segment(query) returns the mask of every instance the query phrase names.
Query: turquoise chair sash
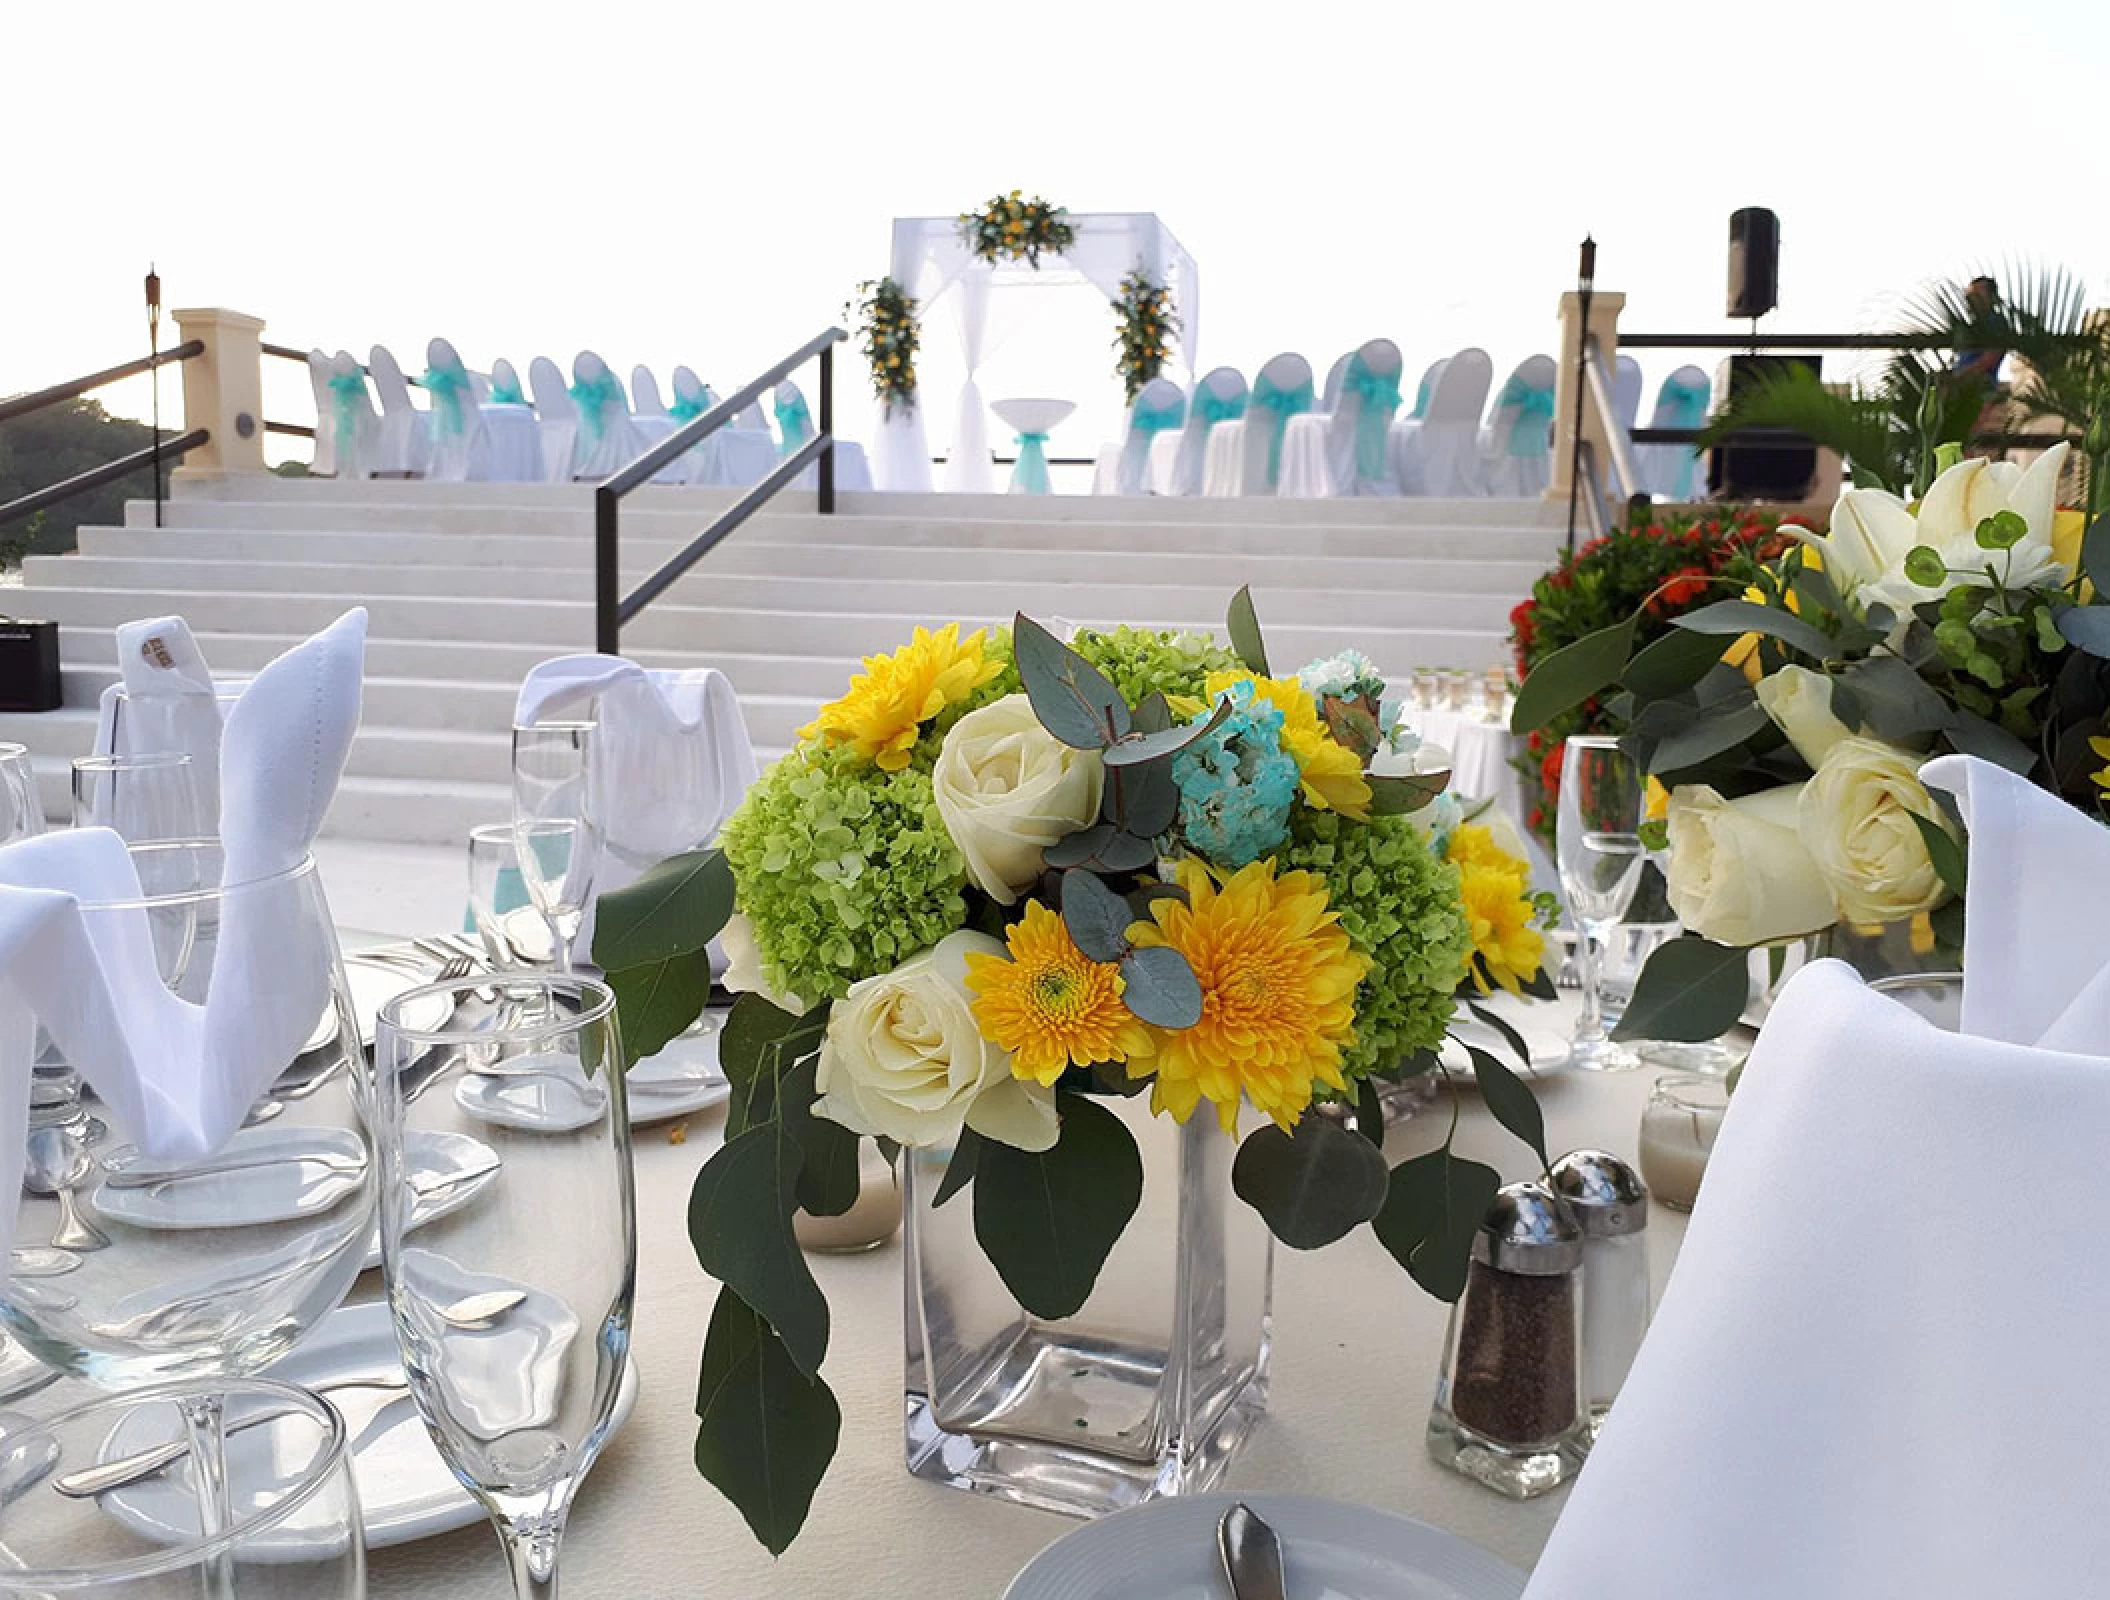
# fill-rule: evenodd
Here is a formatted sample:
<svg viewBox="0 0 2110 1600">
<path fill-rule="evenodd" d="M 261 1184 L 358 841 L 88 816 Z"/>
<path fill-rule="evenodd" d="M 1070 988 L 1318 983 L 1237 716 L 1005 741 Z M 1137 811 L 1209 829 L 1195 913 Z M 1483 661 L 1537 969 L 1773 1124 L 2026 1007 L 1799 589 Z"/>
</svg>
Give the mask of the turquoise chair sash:
<svg viewBox="0 0 2110 1600">
<path fill-rule="evenodd" d="M 473 392 L 466 372 L 458 366 L 453 368 L 427 368 L 420 381 L 432 398 L 432 414 L 436 431 L 445 437 L 459 437 L 465 429 L 465 404 Z"/>
<path fill-rule="evenodd" d="M 528 401 L 516 382 L 506 383 L 494 381 L 490 391 L 488 404 L 526 405 Z"/>
<path fill-rule="evenodd" d="M 1554 389 L 1532 387 L 1511 376 L 1498 397 L 1498 409 L 1515 410 L 1505 447 L 1507 456 L 1523 459 L 1544 458 L 1551 454 L 1550 428 L 1556 412 Z"/>
<path fill-rule="evenodd" d="M 579 411 L 581 429 L 589 445 L 597 445 L 604 434 L 609 410 L 623 406 L 623 390 L 612 372 L 604 372 L 598 379 L 574 381 L 568 391 Z"/>
<path fill-rule="evenodd" d="M 1267 425 L 1271 431 L 1267 483 L 1271 490 L 1277 483 L 1283 436 L 1290 416 L 1311 412 L 1315 399 L 1315 385 L 1308 379 L 1294 389 L 1281 389 L 1263 374 L 1255 380 L 1250 397 L 1250 406 L 1268 413 Z"/>
<path fill-rule="evenodd" d="M 1659 412 L 1669 407 L 1672 416 L 1662 425 L 1683 428 L 1697 428 L 1705 419 L 1711 398 L 1711 386 L 1707 384 L 1688 384 L 1666 379 L 1659 392 L 1657 404 Z"/>
<path fill-rule="evenodd" d="M 1241 394 L 1226 399 L 1203 387 L 1196 394 L 1193 405 L 1195 415 L 1202 419 L 1210 429 L 1219 423 L 1242 418 L 1247 410 L 1247 395 Z"/>
<path fill-rule="evenodd" d="M 1154 435 L 1163 431 L 1183 426 L 1185 419 L 1185 401 L 1177 399 L 1162 408 L 1151 408 L 1138 404 L 1131 410 L 1130 429 L 1132 434 Z"/>
<path fill-rule="evenodd" d="M 1357 393 L 1360 403 L 1356 427 L 1356 464 L 1358 480 L 1375 481 L 1386 477 L 1390 424 L 1402 397 L 1398 376 L 1372 373 L 1359 353 L 1351 358 L 1344 380 L 1344 391 Z"/>
<path fill-rule="evenodd" d="M 795 395 L 790 402 L 776 400 L 774 408 L 780 431 L 779 455 L 788 455 L 805 443 L 812 435 L 812 422 L 809 409 L 803 397 Z"/>
<path fill-rule="evenodd" d="M 702 396 L 693 398 L 678 397 L 669 407 L 669 415 L 679 424 L 689 421 L 700 415 L 714 403 L 714 398 L 707 388 Z"/>
<path fill-rule="evenodd" d="M 1051 482 L 1045 448 L 1050 436 L 1044 432 L 1025 432 L 1016 436 L 1019 452 L 1012 480 L 1012 490 L 1019 493 L 1045 495 L 1051 493 Z"/>
<path fill-rule="evenodd" d="M 332 396 L 333 434 L 341 473 L 343 461 L 355 450 L 359 418 L 365 407 L 367 389 L 365 376 L 358 372 L 332 374 L 326 382 Z"/>
</svg>

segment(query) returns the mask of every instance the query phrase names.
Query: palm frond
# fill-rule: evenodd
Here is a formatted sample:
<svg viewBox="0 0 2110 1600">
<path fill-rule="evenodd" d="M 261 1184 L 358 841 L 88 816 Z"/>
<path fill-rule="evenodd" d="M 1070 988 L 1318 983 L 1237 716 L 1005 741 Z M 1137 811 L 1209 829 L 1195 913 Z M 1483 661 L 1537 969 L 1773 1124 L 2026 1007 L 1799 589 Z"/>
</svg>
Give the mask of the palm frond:
<svg viewBox="0 0 2110 1600">
<path fill-rule="evenodd" d="M 1746 428 L 1790 429 L 1839 454 L 1851 465 L 1856 479 L 1901 492 L 1909 476 L 1914 439 L 1886 399 L 1837 394 L 1805 367 L 1791 366 L 1758 375 L 1708 424 L 1700 442 L 1702 447 L 1719 444 L 1730 434 Z"/>
<path fill-rule="evenodd" d="M 1999 288 L 1999 305 L 1987 312 L 1970 305 L 1967 280 L 1938 280 L 1907 294 L 1898 309 L 1899 331 L 1939 338 L 1947 349 L 2002 349 L 2019 359 L 2013 396 L 2029 416 L 2057 417 L 2079 426 L 2099 407 L 2110 381 L 2110 327 L 2089 313 L 2085 280 L 2062 266 L 2013 260 L 1990 274 Z"/>
</svg>

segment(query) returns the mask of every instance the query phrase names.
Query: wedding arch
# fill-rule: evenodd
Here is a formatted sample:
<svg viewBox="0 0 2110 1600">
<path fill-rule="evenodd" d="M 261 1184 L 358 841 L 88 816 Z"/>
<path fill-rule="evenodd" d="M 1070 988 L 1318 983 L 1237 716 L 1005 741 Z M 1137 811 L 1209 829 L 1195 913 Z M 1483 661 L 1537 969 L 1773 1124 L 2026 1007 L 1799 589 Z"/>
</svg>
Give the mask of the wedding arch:
<svg viewBox="0 0 2110 1600">
<path fill-rule="evenodd" d="M 1178 317 L 1177 364 L 1192 373 L 1199 325 L 1198 271 L 1193 258 L 1154 213 L 1062 213 L 1073 235 L 1058 253 L 1042 253 L 1037 261 L 982 259 L 963 233 L 960 216 L 895 218 L 888 274 L 916 303 L 916 314 L 927 335 L 933 305 L 949 297 L 966 369 L 943 488 L 956 492 L 994 492 L 998 486 L 988 442 L 985 404 L 975 377 L 983 355 L 991 293 L 1005 285 L 1089 283 L 1113 301 L 1120 296 L 1123 279 L 1136 270 L 1171 290 Z M 921 403 L 886 408 L 875 445 L 875 473 L 880 488 L 927 492 L 933 485 Z"/>
</svg>

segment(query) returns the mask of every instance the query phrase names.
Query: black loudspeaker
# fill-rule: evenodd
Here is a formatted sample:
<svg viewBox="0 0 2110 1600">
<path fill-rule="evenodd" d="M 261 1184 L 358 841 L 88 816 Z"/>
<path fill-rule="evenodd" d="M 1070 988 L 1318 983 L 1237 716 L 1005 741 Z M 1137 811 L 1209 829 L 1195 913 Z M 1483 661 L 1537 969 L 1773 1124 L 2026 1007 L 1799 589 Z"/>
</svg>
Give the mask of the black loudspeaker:
<svg viewBox="0 0 2110 1600">
<path fill-rule="evenodd" d="M 55 622 L 29 622 L 0 618 L 0 711 L 40 712 L 58 708 L 61 702 L 58 626 Z"/>
<path fill-rule="evenodd" d="M 1805 499 L 1816 474 L 1817 452 L 1814 444 L 1799 440 L 1752 446 L 1718 447 L 1710 452 L 1708 478 L 1710 493 L 1717 498 L 1733 500 L 1756 499 L 1794 502 Z M 1730 356 L 1728 392 L 1732 402 L 1759 377 L 1798 366 L 1821 378 L 1820 356 L 1780 356 L 1751 354 Z"/>
<path fill-rule="evenodd" d="M 1777 305 L 1779 236 L 1779 219 L 1769 208 L 1749 207 L 1731 213 L 1728 268 L 1727 316 L 1734 318 L 1758 318 L 1770 312 Z"/>
</svg>

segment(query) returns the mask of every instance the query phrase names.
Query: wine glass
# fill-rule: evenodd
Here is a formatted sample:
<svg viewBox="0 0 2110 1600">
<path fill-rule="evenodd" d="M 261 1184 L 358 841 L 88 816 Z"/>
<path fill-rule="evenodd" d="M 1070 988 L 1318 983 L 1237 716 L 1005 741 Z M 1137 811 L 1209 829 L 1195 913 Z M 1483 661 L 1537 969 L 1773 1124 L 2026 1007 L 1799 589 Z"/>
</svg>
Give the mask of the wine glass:
<svg viewBox="0 0 2110 1600">
<path fill-rule="evenodd" d="M 28 748 L 18 743 L 0 741 L 0 845 L 41 833 L 45 827 L 45 818 Z"/>
<path fill-rule="evenodd" d="M 599 983 L 561 976 L 521 975 L 495 989 L 467 980 L 426 986 L 390 1000 L 379 1012 L 375 1058 L 377 1135 L 383 1176 L 381 1240 L 388 1297 L 413 1398 L 441 1455 L 488 1512 L 505 1547 L 520 1600 L 551 1600 L 556 1593 L 559 1546 L 572 1499 L 606 1439 L 628 1351 L 637 1248 L 627 1103 L 612 992 Z M 417 1139 L 468 1134 L 493 1146 L 509 1176 L 508 1200 L 457 1211 L 408 1234 L 416 1198 L 404 1152 Z"/>
<path fill-rule="evenodd" d="M 10 1419 L 0 1450 L 0 1553 L 0 1599 L 197 1600 L 201 1594 L 233 1600 L 362 1600 L 366 1559 L 344 1422 L 322 1398 L 287 1383 L 256 1380 L 197 1380 L 98 1398 L 47 1420 Z M 229 1516 L 217 1530 L 200 1525 L 196 1458 L 183 1447 L 185 1412 L 208 1399 L 228 1417 L 226 1460 Z M 180 1451 L 162 1470 L 95 1495 L 74 1475 L 120 1465 L 172 1448 Z"/>
<path fill-rule="evenodd" d="M 213 832 L 204 816 L 191 756 L 187 753 L 164 751 L 76 758 L 72 763 L 72 819 L 75 827 L 107 827 L 130 844 L 202 838 Z"/>
<path fill-rule="evenodd" d="M 515 726 L 512 745 L 516 856 L 528 895 L 551 928 L 559 973 L 572 972 L 572 946 L 578 935 L 592 891 L 600 846 L 589 808 L 588 758 L 595 726 L 593 722 L 549 722 Z"/>
<path fill-rule="evenodd" d="M 1577 951 L 1583 978 L 1582 1008 L 1572 1043 L 1572 1058 L 1578 1066 L 1600 1070 L 1624 1070 L 1640 1064 L 1633 1052 L 1612 1041 L 1604 1025 L 1602 1002 L 1604 945 L 1633 898 L 1645 855 L 1639 833 L 1643 813 L 1644 779 L 1638 765 L 1611 736 L 1578 735 L 1566 740 L 1559 789 L 1556 839 L 1559 871 L 1564 894 L 1578 929 Z"/>
</svg>

